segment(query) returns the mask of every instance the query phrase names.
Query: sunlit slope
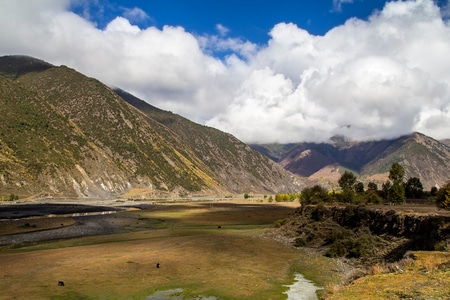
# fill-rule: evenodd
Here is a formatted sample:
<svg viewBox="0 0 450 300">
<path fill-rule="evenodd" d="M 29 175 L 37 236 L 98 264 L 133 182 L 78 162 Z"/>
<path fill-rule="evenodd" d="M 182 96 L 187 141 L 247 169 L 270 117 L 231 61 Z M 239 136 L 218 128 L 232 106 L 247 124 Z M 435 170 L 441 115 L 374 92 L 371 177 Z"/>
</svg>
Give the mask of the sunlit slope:
<svg viewBox="0 0 450 300">
<path fill-rule="evenodd" d="M 145 195 L 154 197 L 165 196 L 184 196 L 202 194 L 220 194 L 248 192 L 267 192 L 294 189 L 293 181 L 289 174 L 230 135 L 184 120 L 187 131 L 181 132 L 169 124 L 130 105 L 104 84 L 65 66 L 56 67 L 34 58 L 19 56 L 0 57 L 0 66 L 2 113 L 5 117 L 2 123 L 0 154 L 1 162 L 1 194 L 16 193 L 22 196 L 40 194 L 57 196 L 94 197 L 106 197 L 123 194 L 131 189 L 145 190 Z M 211 139 L 211 132 L 219 137 Z"/>
</svg>

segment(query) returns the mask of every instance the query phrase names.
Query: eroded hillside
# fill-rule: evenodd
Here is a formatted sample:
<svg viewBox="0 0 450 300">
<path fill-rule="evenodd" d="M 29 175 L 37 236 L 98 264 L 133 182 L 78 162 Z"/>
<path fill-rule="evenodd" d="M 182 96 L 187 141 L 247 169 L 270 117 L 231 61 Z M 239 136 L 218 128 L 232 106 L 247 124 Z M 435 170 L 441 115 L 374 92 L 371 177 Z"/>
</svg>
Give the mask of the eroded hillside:
<svg viewBox="0 0 450 300">
<path fill-rule="evenodd" d="M 94 197 L 107 197 L 121 194 L 135 188 L 145 191 L 145 196 L 155 197 L 166 196 L 185 196 L 197 194 L 222 194 L 248 192 L 273 192 L 295 190 L 296 186 L 292 177 L 285 171 L 225 133 L 216 131 L 217 139 L 208 141 L 208 149 L 212 154 L 217 149 L 229 149 L 219 162 L 216 156 L 203 156 L 177 132 L 127 103 L 112 90 L 97 80 L 83 75 L 65 66 L 55 67 L 33 58 L 12 56 L 0 58 L 1 89 L 0 94 L 2 115 L 7 116 L 1 124 L 1 194 L 16 193 L 22 196 L 39 194 L 57 196 Z M 215 165 L 226 166 L 231 170 L 224 177 L 216 173 Z M 197 143 L 201 144 L 203 132 L 199 130 L 196 134 L 198 138 Z M 233 178 L 232 174 L 241 174 L 241 178 Z M 223 140 L 223 145 L 217 142 Z"/>
</svg>

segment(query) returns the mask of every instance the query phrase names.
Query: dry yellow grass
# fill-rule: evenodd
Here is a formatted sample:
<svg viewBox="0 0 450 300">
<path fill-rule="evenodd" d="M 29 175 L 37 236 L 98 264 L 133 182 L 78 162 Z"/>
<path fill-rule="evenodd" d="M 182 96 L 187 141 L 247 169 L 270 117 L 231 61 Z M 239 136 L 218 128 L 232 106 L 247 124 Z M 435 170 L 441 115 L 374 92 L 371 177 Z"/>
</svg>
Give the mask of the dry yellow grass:
<svg viewBox="0 0 450 300">
<path fill-rule="evenodd" d="M 446 252 L 429 252 L 422 251 L 418 252 L 414 252 L 415 260 L 406 264 L 399 262 L 398 267 L 390 268 L 391 272 L 383 273 L 374 272 L 374 275 L 367 276 L 359 279 L 350 285 L 339 289 L 335 289 L 328 295 L 327 299 L 386 299 L 450 299 L 450 253 Z M 378 267 L 376 271 L 380 271 L 385 268 Z"/>
<path fill-rule="evenodd" d="M 81 238 L 42 244 L 17 250 L 4 251 L 0 253 L 0 268 L 2 275 L 0 282 L 1 299 L 142 299 L 158 290 L 183 288 L 186 295 L 213 295 L 223 299 L 284 299 L 283 291 L 292 278 L 294 272 L 316 265 L 327 266 L 328 270 L 324 269 L 314 279 L 320 283 L 327 284 L 336 280 L 331 270 L 334 266 L 331 260 L 304 252 L 263 237 L 262 233 L 276 220 L 287 216 L 297 205 L 247 203 L 214 203 L 166 205 L 154 210 L 126 212 L 136 218 L 136 227 L 130 225 L 131 233 Z M 58 286 L 58 281 L 64 281 L 65 287 Z M 156 269 L 156 263 L 160 263 L 161 267 Z"/>
</svg>

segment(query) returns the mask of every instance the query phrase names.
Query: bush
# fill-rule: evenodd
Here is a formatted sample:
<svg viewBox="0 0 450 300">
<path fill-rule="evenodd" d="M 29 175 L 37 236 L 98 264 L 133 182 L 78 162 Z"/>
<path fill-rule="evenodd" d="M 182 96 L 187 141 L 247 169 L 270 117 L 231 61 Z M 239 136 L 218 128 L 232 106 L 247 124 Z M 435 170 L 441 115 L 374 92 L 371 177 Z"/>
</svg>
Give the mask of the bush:
<svg viewBox="0 0 450 300">
<path fill-rule="evenodd" d="M 370 189 L 368 191 L 367 189 L 365 196 L 367 203 L 380 204 L 381 204 L 383 200 L 382 198 L 376 190 Z"/>
<path fill-rule="evenodd" d="M 350 242 L 346 239 L 347 240 L 338 240 L 334 242 L 328 250 L 325 255 L 328 257 L 334 258 L 335 257 L 341 257 L 345 256 L 348 252 L 348 250 L 347 246 L 349 243 Z"/>
<path fill-rule="evenodd" d="M 307 187 L 303 189 L 300 195 L 300 198 L 303 204 L 317 204 L 321 202 L 328 202 L 330 198 L 330 197 L 327 190 L 323 187 L 319 185 L 315 185 L 311 187 Z"/>
<path fill-rule="evenodd" d="M 328 241 L 332 243 L 325 256 L 332 257 L 340 257 L 357 258 L 366 257 L 371 254 L 372 245 L 374 244 L 373 238 L 368 228 L 361 228 L 355 233 L 349 230 L 344 230 L 338 231 L 333 234 Z"/>
</svg>

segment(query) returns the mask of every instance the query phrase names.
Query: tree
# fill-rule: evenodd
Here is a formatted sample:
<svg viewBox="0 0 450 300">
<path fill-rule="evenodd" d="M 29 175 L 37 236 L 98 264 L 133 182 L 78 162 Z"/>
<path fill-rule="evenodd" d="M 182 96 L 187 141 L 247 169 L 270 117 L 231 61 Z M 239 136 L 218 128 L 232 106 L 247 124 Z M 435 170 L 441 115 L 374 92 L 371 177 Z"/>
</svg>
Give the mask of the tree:
<svg viewBox="0 0 450 300">
<path fill-rule="evenodd" d="M 361 200 L 360 197 L 356 197 L 356 193 L 361 190 L 361 186 L 362 187 L 362 191 L 364 190 L 364 186 L 363 184 L 358 182 L 356 177 L 353 173 L 349 171 L 345 171 L 344 173 L 339 180 L 338 183 L 342 190 L 342 194 L 341 192 L 338 197 L 339 201 L 351 203 Z"/>
<path fill-rule="evenodd" d="M 438 188 L 435 186 L 433 186 L 430 190 L 430 196 L 436 196 L 438 192 Z"/>
<path fill-rule="evenodd" d="M 354 187 L 356 183 L 357 179 L 355 175 L 351 172 L 349 171 L 345 171 L 343 175 L 340 178 L 338 182 L 339 185 L 344 192 L 353 191 L 354 191 Z"/>
<path fill-rule="evenodd" d="M 402 185 L 398 184 L 393 184 L 390 188 L 388 192 L 388 201 L 389 201 L 395 204 L 400 204 L 404 203 L 405 197 L 405 191 Z"/>
<path fill-rule="evenodd" d="M 387 200 L 393 203 L 398 204 L 403 203 L 405 199 L 405 190 L 403 184 L 403 180 L 405 175 L 405 171 L 403 167 L 398 163 L 393 163 L 389 172 L 389 178 L 392 182 L 392 186 L 389 189 L 387 195 Z"/>
<path fill-rule="evenodd" d="M 308 204 L 313 203 L 317 203 L 321 201 L 325 201 L 328 200 L 328 191 L 323 187 L 319 185 L 313 185 L 315 186 L 305 188 L 301 191 L 301 195 L 300 197 L 303 203 Z"/>
<path fill-rule="evenodd" d="M 364 184 L 362 182 L 358 181 L 357 181 L 354 186 L 354 189 L 357 194 L 363 194 L 364 192 Z"/>
<path fill-rule="evenodd" d="M 388 198 L 388 194 L 390 189 L 392 185 L 390 181 L 386 181 L 386 182 L 382 184 L 382 195 L 385 200 L 389 199 Z"/>
<path fill-rule="evenodd" d="M 389 178 L 392 182 L 394 184 L 399 184 L 399 185 L 403 183 L 403 180 L 405 175 L 405 171 L 403 167 L 398 163 L 393 163 L 389 172 Z"/>
<path fill-rule="evenodd" d="M 423 195 L 423 186 L 419 178 L 415 177 L 413 177 L 408 179 L 406 183 L 404 185 L 405 192 L 405 196 L 408 198 L 421 198 Z"/>
<path fill-rule="evenodd" d="M 378 191 L 378 187 L 376 183 L 373 182 L 369 182 L 368 185 L 368 190 Z"/>
<path fill-rule="evenodd" d="M 450 210 L 450 182 L 448 182 L 445 186 L 438 190 L 436 197 L 436 205 L 440 208 L 447 209 L 445 210 Z"/>
</svg>

